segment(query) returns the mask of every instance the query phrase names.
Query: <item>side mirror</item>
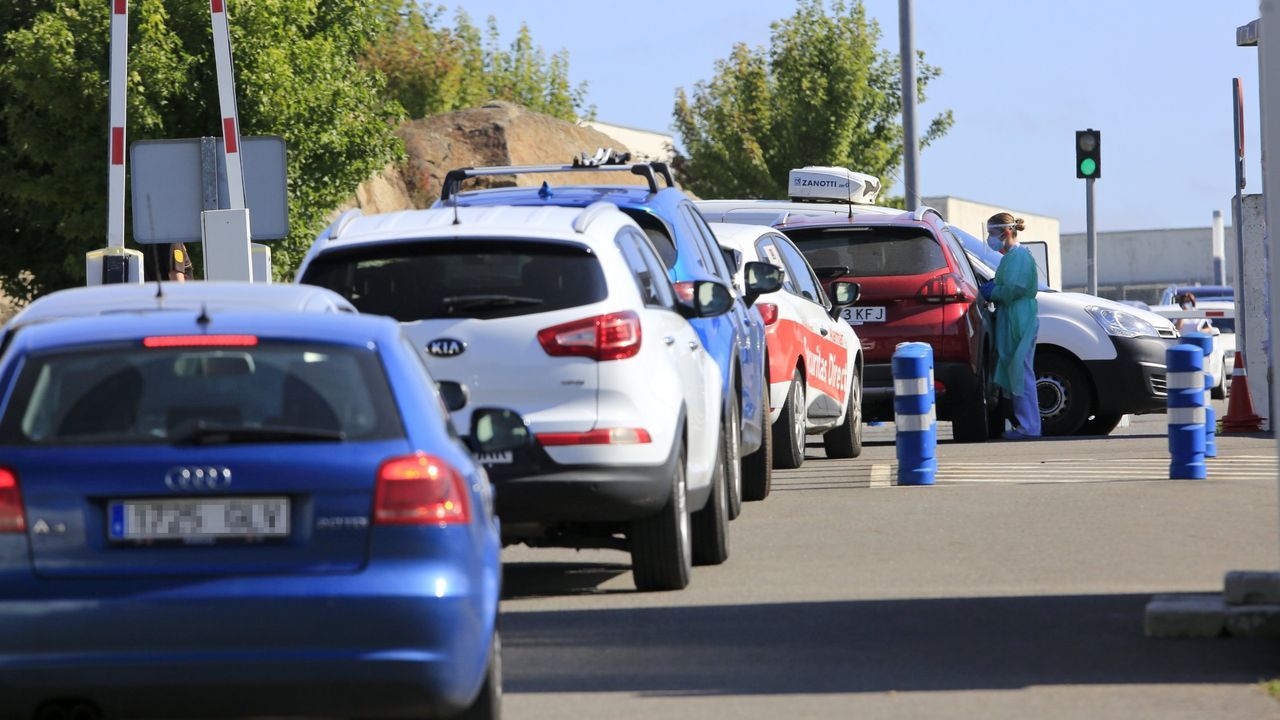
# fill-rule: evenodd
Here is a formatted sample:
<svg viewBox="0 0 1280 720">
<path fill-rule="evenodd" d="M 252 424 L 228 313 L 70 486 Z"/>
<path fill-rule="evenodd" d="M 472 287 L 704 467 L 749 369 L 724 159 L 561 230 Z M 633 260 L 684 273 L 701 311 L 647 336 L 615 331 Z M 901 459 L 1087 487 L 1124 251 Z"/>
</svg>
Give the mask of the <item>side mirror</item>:
<svg viewBox="0 0 1280 720">
<path fill-rule="evenodd" d="M 855 282 L 847 281 L 836 281 L 831 284 L 829 292 L 829 296 L 832 302 L 832 310 L 833 316 L 839 313 L 839 311 L 856 303 L 860 297 L 861 293 L 860 284 Z"/>
<path fill-rule="evenodd" d="M 712 281 L 677 282 L 677 295 L 680 299 L 677 304 L 677 308 L 681 315 L 689 319 L 698 318 L 713 317 L 725 314 L 732 308 L 735 299 L 733 293 L 723 284 Z"/>
<path fill-rule="evenodd" d="M 744 299 L 747 305 L 751 306 L 760 295 L 776 292 L 782 288 L 783 278 L 783 269 L 769 263 L 753 261 L 747 263 L 744 269 L 745 285 Z"/>
<path fill-rule="evenodd" d="M 465 386 L 453 381 L 438 381 L 436 385 L 446 408 L 451 413 L 456 412 L 466 407 L 469 400 L 469 393 Z"/>
<path fill-rule="evenodd" d="M 514 411 L 498 408 L 478 408 L 472 413 L 469 437 L 469 443 L 474 453 L 487 454 L 512 451 L 528 446 L 531 442 L 532 436 L 523 418 Z"/>
</svg>

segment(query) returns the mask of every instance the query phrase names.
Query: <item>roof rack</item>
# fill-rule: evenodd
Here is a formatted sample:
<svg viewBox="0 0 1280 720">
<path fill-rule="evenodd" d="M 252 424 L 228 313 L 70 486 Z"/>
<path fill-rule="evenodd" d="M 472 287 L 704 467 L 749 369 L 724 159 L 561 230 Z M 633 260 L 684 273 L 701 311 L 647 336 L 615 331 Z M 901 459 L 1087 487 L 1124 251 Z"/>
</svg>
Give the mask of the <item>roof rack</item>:
<svg viewBox="0 0 1280 720">
<path fill-rule="evenodd" d="M 938 216 L 941 221 L 946 222 L 945 218 L 940 211 L 928 206 L 921 206 L 912 212 L 912 218 L 917 221 L 922 221 L 927 214 L 932 213 Z"/>
<path fill-rule="evenodd" d="M 446 175 L 442 185 L 441 202 L 446 203 L 459 194 L 462 183 L 469 178 L 487 176 L 537 174 L 568 172 L 628 172 L 645 178 L 651 193 L 659 192 L 658 176 L 662 177 L 668 188 L 677 186 L 671 171 L 666 163 L 658 162 L 628 164 L 624 163 L 608 163 L 594 164 L 576 159 L 572 165 L 538 165 L 471 167 L 450 170 Z"/>
<path fill-rule="evenodd" d="M 575 218 L 572 224 L 572 228 L 576 233 L 581 234 L 585 233 L 591 223 L 597 219 L 601 215 L 617 209 L 615 205 L 606 201 L 598 201 L 589 205 L 580 213 Z"/>
<path fill-rule="evenodd" d="M 359 208 L 353 208 L 342 213 L 332 226 L 332 230 L 329 234 L 328 239 L 330 241 L 336 240 L 345 229 L 357 218 L 363 216 L 363 211 Z"/>
</svg>

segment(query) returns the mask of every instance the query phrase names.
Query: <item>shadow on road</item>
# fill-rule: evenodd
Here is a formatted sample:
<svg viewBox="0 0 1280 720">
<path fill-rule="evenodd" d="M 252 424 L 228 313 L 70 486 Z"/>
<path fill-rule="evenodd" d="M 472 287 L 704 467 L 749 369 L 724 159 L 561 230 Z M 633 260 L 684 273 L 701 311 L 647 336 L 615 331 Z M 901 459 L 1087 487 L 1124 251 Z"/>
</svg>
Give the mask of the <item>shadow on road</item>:
<svg viewBox="0 0 1280 720">
<path fill-rule="evenodd" d="M 602 590 L 598 586 L 611 578 L 631 572 L 631 565 L 612 563 L 591 563 L 536 562 L 532 563 L 503 563 L 503 598 L 507 600 L 551 596 L 601 594 L 627 592 L 627 590 Z"/>
<path fill-rule="evenodd" d="M 514 693 L 623 691 L 648 695 L 786 694 L 1021 688 L 1034 685 L 1252 682 L 1280 675 L 1280 646 L 1274 641 L 1235 639 L 1197 640 L 1156 640 L 1143 637 L 1142 616 L 1149 594 L 829 602 L 555 611 L 519 611 L 503 613 L 505 686 Z"/>
</svg>

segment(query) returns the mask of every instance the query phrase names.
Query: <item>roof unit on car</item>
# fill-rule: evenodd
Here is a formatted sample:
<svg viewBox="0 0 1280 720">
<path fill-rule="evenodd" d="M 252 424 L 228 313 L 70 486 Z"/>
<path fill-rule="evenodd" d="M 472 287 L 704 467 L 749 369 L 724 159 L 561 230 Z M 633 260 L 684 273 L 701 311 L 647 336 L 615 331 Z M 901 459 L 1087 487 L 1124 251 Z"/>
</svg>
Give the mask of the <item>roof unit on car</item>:
<svg viewBox="0 0 1280 720">
<path fill-rule="evenodd" d="M 628 164 L 629 154 L 618 155 L 610 151 L 598 151 L 594 156 L 588 156 L 584 153 L 573 160 L 571 165 L 539 165 L 474 167 L 453 169 L 446 174 L 441 190 L 441 202 L 445 203 L 457 196 L 464 181 L 470 177 L 572 172 L 626 172 L 646 178 L 651 194 L 659 191 L 658 176 L 662 177 L 668 187 L 675 187 L 674 176 L 666 163 L 657 162 Z"/>
<path fill-rule="evenodd" d="M 579 234 L 585 233 L 591 223 L 604 214 L 617 209 L 617 207 L 611 203 L 604 201 L 598 201 L 589 205 L 580 213 L 575 218 L 572 224 L 573 230 Z"/>
<path fill-rule="evenodd" d="M 791 170 L 789 174 L 788 190 L 791 200 L 798 202 L 828 202 L 873 204 L 881 188 L 880 180 L 873 176 L 854 172 L 842 167 L 828 167 L 810 166 Z"/>
</svg>

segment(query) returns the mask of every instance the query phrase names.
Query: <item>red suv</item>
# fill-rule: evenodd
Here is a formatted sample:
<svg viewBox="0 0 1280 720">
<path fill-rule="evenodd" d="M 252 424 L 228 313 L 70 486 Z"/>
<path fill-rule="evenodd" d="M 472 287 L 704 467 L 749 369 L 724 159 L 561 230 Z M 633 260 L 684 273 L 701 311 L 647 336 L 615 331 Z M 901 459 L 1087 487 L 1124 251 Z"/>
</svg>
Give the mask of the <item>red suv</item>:
<svg viewBox="0 0 1280 720">
<path fill-rule="evenodd" d="M 979 294 L 977 280 L 960 243 L 940 214 L 927 207 L 911 213 L 839 215 L 797 218 L 776 226 L 800 248 L 825 284 L 844 279 L 861 284 L 861 296 L 855 305 L 843 310 L 843 316 L 855 328 L 863 346 L 865 360 L 863 405 L 864 417 L 871 420 L 893 420 L 892 354 L 899 342 L 928 342 L 934 350 L 935 380 L 938 418 L 953 421 L 953 437 L 960 442 L 985 442 L 994 423 L 1000 421 L 989 371 L 994 345 L 990 315 Z"/>
</svg>

